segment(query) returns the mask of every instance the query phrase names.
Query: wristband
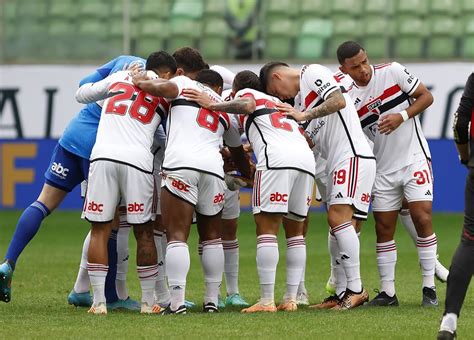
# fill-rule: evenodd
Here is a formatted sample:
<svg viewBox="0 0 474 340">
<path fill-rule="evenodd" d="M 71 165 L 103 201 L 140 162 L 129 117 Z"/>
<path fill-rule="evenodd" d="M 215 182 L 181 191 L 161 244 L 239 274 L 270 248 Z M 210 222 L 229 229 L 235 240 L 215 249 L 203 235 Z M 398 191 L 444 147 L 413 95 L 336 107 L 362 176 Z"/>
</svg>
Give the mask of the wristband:
<svg viewBox="0 0 474 340">
<path fill-rule="evenodd" d="M 402 117 L 404 122 L 408 120 L 410 118 L 406 110 L 401 111 L 400 113 Z"/>
</svg>

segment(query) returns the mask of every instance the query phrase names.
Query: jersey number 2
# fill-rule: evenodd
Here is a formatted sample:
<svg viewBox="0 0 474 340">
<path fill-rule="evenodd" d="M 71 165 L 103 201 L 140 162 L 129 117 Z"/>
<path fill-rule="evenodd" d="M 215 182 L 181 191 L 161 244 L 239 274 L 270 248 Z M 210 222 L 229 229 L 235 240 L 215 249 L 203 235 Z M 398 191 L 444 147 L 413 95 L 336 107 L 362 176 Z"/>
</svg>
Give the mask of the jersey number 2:
<svg viewBox="0 0 474 340">
<path fill-rule="evenodd" d="M 138 89 L 131 84 L 123 83 L 116 83 L 111 87 L 110 92 L 113 93 L 118 93 L 109 99 L 105 113 L 110 114 L 125 115 L 128 111 L 131 117 L 132 118 L 137 120 L 144 124 L 149 124 L 152 120 L 159 102 L 159 98 L 150 96 L 143 91 L 139 91 L 137 96 L 136 93 Z M 130 105 L 122 102 L 132 100 L 132 104 Z"/>
</svg>

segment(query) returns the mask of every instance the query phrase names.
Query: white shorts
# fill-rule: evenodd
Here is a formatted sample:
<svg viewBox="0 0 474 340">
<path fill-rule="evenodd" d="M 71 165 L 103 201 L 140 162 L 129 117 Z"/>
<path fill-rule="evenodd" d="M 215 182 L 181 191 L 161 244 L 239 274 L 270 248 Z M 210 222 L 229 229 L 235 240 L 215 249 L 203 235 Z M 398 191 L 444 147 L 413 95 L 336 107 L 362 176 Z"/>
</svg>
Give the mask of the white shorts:
<svg viewBox="0 0 474 340">
<path fill-rule="evenodd" d="M 386 174 L 377 174 L 374 185 L 372 201 L 372 207 L 374 211 L 395 211 L 401 209 L 402 205 L 402 201 L 404 197 L 410 202 L 423 201 L 433 201 L 433 176 L 431 168 L 431 162 L 425 159 L 417 161 L 412 164 L 392 173 Z"/>
<path fill-rule="evenodd" d="M 90 222 L 109 222 L 113 220 L 117 206 L 122 199 L 127 211 L 127 222 L 132 225 L 147 223 L 155 218 L 156 200 L 156 191 L 152 174 L 146 173 L 128 165 L 109 161 L 98 160 L 90 164 L 87 192 L 84 204 L 83 217 Z"/>
<path fill-rule="evenodd" d="M 341 204 L 352 205 L 355 209 L 353 217 L 366 221 L 371 200 L 371 194 L 374 182 L 376 171 L 376 163 L 375 159 L 368 159 L 357 157 L 352 157 L 341 162 L 327 175 L 327 205 Z"/>
<path fill-rule="evenodd" d="M 161 186 L 167 190 L 172 194 L 194 206 L 197 213 L 207 216 L 212 216 L 216 215 L 222 211 L 224 204 L 225 192 L 226 186 L 224 181 L 216 176 L 194 170 L 180 169 L 181 170 L 165 171 L 162 172 L 162 182 Z"/>
<path fill-rule="evenodd" d="M 261 212 L 274 213 L 280 213 L 286 215 L 286 217 L 294 219 L 302 219 L 306 218 L 312 199 L 312 194 L 314 179 L 311 175 L 301 171 L 290 169 L 285 170 L 257 170 L 255 175 L 253 193 L 252 198 L 253 214 L 257 214 Z"/>
<path fill-rule="evenodd" d="M 240 203 L 239 190 L 233 191 L 226 189 L 225 192 L 225 197 L 224 206 L 222 212 L 222 219 L 230 220 L 231 219 L 235 219 L 239 217 L 240 213 Z"/>
</svg>

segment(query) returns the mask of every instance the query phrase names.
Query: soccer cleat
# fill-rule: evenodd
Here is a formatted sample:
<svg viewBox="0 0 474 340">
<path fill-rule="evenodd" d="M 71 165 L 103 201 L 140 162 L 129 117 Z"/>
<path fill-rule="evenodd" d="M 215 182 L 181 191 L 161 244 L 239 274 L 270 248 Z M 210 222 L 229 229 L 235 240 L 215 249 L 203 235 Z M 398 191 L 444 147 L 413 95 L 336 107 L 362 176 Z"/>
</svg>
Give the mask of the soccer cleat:
<svg viewBox="0 0 474 340">
<path fill-rule="evenodd" d="M 142 307 L 142 306 L 139 302 L 128 297 L 128 298 L 124 300 L 120 299 L 116 301 L 111 303 L 107 303 L 107 306 L 108 310 L 119 310 L 140 311 Z"/>
<path fill-rule="evenodd" d="M 425 307 L 436 307 L 439 305 L 435 289 L 427 287 L 423 287 L 423 292 L 422 305 Z"/>
<path fill-rule="evenodd" d="M 226 304 L 225 306 L 225 301 L 220 294 L 218 297 L 218 306 L 216 306 L 220 309 L 225 308 Z"/>
<path fill-rule="evenodd" d="M 448 282 L 447 281 L 449 273 L 449 270 L 442 265 L 437 258 L 435 266 L 435 276 L 440 282 L 444 283 Z"/>
<path fill-rule="evenodd" d="M 151 306 L 147 305 L 149 304 L 145 302 L 146 303 L 142 303 L 141 306 L 140 313 L 143 314 L 159 314 L 162 312 L 162 308 L 156 303 Z"/>
<path fill-rule="evenodd" d="M 340 300 L 337 295 L 331 295 L 323 300 L 322 302 L 318 304 L 310 305 L 309 308 L 318 309 L 330 309 L 336 306 L 340 301 Z"/>
<path fill-rule="evenodd" d="M 88 311 L 88 313 L 94 314 L 97 315 L 106 315 L 107 313 L 107 308 L 105 303 L 103 301 L 96 306 L 92 306 Z"/>
<path fill-rule="evenodd" d="M 309 297 L 307 292 L 302 292 L 297 294 L 296 301 L 298 306 L 308 306 L 309 304 Z"/>
<path fill-rule="evenodd" d="M 380 292 L 377 290 L 374 291 L 379 294 L 372 300 L 368 303 L 368 306 L 374 307 L 387 306 L 392 307 L 399 306 L 398 298 L 397 298 L 396 294 L 392 297 L 391 297 L 384 291 Z"/>
<path fill-rule="evenodd" d="M 346 291 L 343 297 L 339 303 L 330 310 L 344 310 L 353 309 L 364 304 L 365 303 L 369 300 L 369 296 L 367 290 L 363 287 L 361 293 L 356 293 L 350 290 L 351 289 L 346 289 Z"/>
<path fill-rule="evenodd" d="M 6 302 L 6 303 L 10 302 L 11 298 L 11 283 L 13 274 L 13 270 L 10 264 L 6 261 L 0 265 L 0 301 Z"/>
<path fill-rule="evenodd" d="M 274 303 L 275 302 L 273 302 L 266 304 L 262 303 L 260 299 L 257 303 L 247 308 L 241 310 L 241 313 L 247 313 L 266 312 L 277 312 L 277 309 Z"/>
<path fill-rule="evenodd" d="M 72 289 L 68 296 L 67 300 L 68 304 L 73 305 L 76 307 L 91 307 L 93 302 L 89 291 L 87 292 L 81 293 L 77 293 L 73 290 Z"/>
<path fill-rule="evenodd" d="M 196 306 L 194 302 L 186 300 L 185 299 L 185 304 L 186 308 L 189 308 L 190 309 L 195 307 Z"/>
<path fill-rule="evenodd" d="M 278 305 L 277 310 L 280 311 L 293 312 L 298 310 L 296 299 L 285 299 L 283 302 Z"/>
<path fill-rule="evenodd" d="M 457 337 L 456 331 L 452 332 L 448 330 L 441 330 L 438 332 L 437 339 L 438 340 L 455 340 Z"/>
<path fill-rule="evenodd" d="M 251 305 L 245 301 L 238 292 L 237 294 L 232 294 L 226 297 L 225 301 L 225 305 L 228 306 L 247 307 L 248 307 Z"/>
<path fill-rule="evenodd" d="M 326 288 L 325 286 L 326 292 L 330 295 L 334 295 L 336 294 L 336 290 L 335 283 L 333 280 L 332 276 L 330 276 L 326 284 Z"/>
<path fill-rule="evenodd" d="M 185 305 L 180 306 L 179 308 L 173 311 L 171 308 L 171 305 L 170 305 L 164 309 L 159 313 L 162 315 L 171 315 L 176 314 L 176 315 L 180 314 L 184 315 L 187 313 L 187 309 Z"/>
<path fill-rule="evenodd" d="M 207 302 L 209 303 L 203 304 L 203 312 L 206 313 L 217 313 L 219 312 L 218 307 L 213 303 L 211 302 Z"/>
</svg>

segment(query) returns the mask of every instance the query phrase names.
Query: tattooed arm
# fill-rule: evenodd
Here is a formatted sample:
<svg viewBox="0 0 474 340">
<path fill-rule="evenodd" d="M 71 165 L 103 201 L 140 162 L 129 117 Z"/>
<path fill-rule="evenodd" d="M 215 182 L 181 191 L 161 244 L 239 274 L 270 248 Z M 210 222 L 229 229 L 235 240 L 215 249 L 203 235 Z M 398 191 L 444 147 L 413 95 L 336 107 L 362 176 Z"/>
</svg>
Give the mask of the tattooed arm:
<svg viewBox="0 0 474 340">
<path fill-rule="evenodd" d="M 280 111 L 285 112 L 287 116 L 292 116 L 295 120 L 300 121 L 308 121 L 317 118 L 326 116 L 345 108 L 346 104 L 345 98 L 340 90 L 336 90 L 330 94 L 324 102 L 318 106 L 312 109 L 308 110 L 304 112 L 299 112 L 289 105 L 282 104 L 278 104 L 277 107 Z"/>
<path fill-rule="evenodd" d="M 245 96 L 230 101 L 226 101 L 218 103 L 212 101 L 206 93 L 191 89 L 186 89 L 182 92 L 189 100 L 197 102 L 201 107 L 206 108 L 212 111 L 218 111 L 235 114 L 244 114 L 248 115 L 254 112 L 256 107 L 256 103 L 254 98 Z"/>
</svg>

